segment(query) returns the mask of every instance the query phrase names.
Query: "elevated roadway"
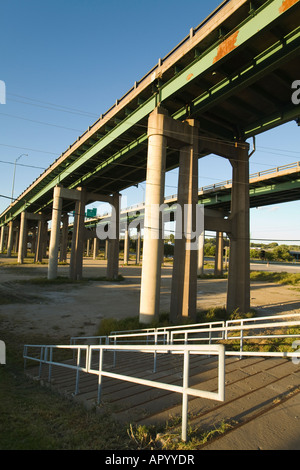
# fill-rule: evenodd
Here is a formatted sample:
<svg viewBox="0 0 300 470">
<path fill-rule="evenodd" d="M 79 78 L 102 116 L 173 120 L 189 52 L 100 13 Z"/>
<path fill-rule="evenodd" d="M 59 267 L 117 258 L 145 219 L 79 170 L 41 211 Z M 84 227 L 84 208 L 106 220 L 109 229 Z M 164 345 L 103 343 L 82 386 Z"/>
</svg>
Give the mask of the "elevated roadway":
<svg viewBox="0 0 300 470">
<path fill-rule="evenodd" d="M 226 145 L 245 140 L 287 122 L 299 119 L 300 109 L 291 102 L 291 84 L 299 78 L 300 38 L 300 2 L 296 0 L 228 0 L 223 2 L 208 18 L 195 28 L 165 57 L 161 59 L 142 79 L 135 82 L 133 87 L 93 124 L 0 215 L 0 226 L 16 218 L 25 210 L 35 213 L 42 211 L 51 218 L 53 190 L 57 184 L 73 189 L 83 186 L 89 194 L 100 192 L 108 195 L 125 189 L 146 179 L 147 153 L 147 124 L 149 115 L 160 103 L 175 120 L 195 119 L 199 121 L 202 138 L 221 140 Z M 167 171 L 179 165 L 179 151 L 175 141 L 169 142 L 166 161 Z M 74 201 L 64 200 L 63 210 L 74 210 Z M 200 157 L 209 153 L 202 145 Z"/>
<path fill-rule="evenodd" d="M 165 172 L 178 167 L 179 175 L 177 203 L 183 208 L 190 207 L 194 213 L 199 202 L 198 185 L 198 160 L 211 153 L 228 159 L 232 167 L 232 186 L 225 184 L 221 193 L 215 188 L 210 201 L 203 192 L 201 202 L 213 209 L 217 207 L 230 212 L 222 221 L 212 216 L 209 229 L 227 233 L 230 239 L 230 249 L 227 310 L 250 311 L 249 241 L 249 215 L 251 191 L 255 191 L 255 205 L 262 205 L 280 192 L 270 179 L 268 187 L 259 177 L 249 190 L 249 167 L 250 147 L 248 140 L 263 132 L 294 120 L 300 123 L 300 109 L 293 100 L 293 85 L 299 78 L 300 40 L 300 0 L 225 0 L 165 57 L 159 60 L 156 65 L 90 127 L 0 215 L 0 227 L 9 224 L 9 250 L 12 243 L 13 223 L 20 218 L 20 239 L 17 260 L 22 263 L 28 220 L 36 220 L 39 224 L 38 245 L 42 242 L 42 227 L 46 220 L 51 220 L 48 279 L 57 277 L 57 263 L 62 215 L 73 210 L 75 214 L 69 277 L 76 279 L 82 278 L 82 265 L 85 206 L 96 201 L 109 202 L 119 215 L 119 192 L 146 180 L 145 230 L 141 290 L 140 320 L 148 323 L 158 314 L 160 287 L 162 240 L 161 221 L 157 226 L 151 213 L 153 207 L 164 202 Z M 171 303 L 172 322 L 183 316 L 194 317 L 196 305 L 196 253 L 183 236 L 175 245 Z M 116 278 L 118 274 L 118 233 L 109 239 L 108 278 Z M 287 200 L 295 195 L 294 186 L 287 186 L 281 193 Z M 194 233 L 193 223 L 195 218 L 192 213 L 186 233 Z"/>
<path fill-rule="evenodd" d="M 273 168 L 259 172 L 250 175 L 249 184 L 250 207 L 252 208 L 295 201 L 300 200 L 300 162 L 296 162 L 290 164 Z M 199 188 L 198 197 L 198 202 L 207 208 L 216 210 L 220 210 L 225 213 L 230 211 L 232 184 L 231 180 L 225 181 Z M 121 210 L 121 221 L 131 220 L 137 217 L 144 218 L 145 203 L 140 203 Z M 110 212 L 96 217 L 87 219 L 84 224 L 88 227 L 94 227 L 99 223 L 104 222 L 110 216 Z M 165 198 L 165 204 L 171 207 L 177 203 L 177 194 L 173 194 Z"/>
</svg>

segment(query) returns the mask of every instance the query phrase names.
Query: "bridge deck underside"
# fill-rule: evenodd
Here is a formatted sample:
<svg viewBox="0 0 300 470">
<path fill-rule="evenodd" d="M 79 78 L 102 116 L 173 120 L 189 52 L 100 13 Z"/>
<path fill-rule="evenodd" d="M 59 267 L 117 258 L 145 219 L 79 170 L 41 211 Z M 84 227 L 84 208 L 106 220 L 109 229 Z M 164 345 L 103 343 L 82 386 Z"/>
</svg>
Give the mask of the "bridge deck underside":
<svg viewBox="0 0 300 470">
<path fill-rule="evenodd" d="M 147 126 L 149 113 L 160 103 L 176 119 L 192 118 L 199 121 L 201 135 L 213 139 L 223 139 L 224 143 L 247 139 L 266 130 L 297 118 L 300 114 L 299 109 L 291 101 L 291 86 L 298 76 L 300 53 L 300 6 L 298 2 L 266 26 L 257 31 L 260 25 L 255 14 L 249 19 L 249 4 L 241 1 L 241 7 L 223 22 L 220 28 L 213 30 L 185 55 L 177 54 L 174 63 L 140 92 L 135 94 L 132 100 L 128 99 L 126 106 L 117 106 L 110 119 L 105 119 L 103 125 L 96 125 L 94 134 L 74 145 L 74 150 L 61 157 L 24 192 L 10 210 L 11 214 L 18 215 L 24 207 L 24 199 L 29 203 L 29 211 L 48 210 L 50 219 L 54 185 L 60 182 L 64 187 L 74 188 L 82 186 L 89 192 L 108 194 L 123 190 L 146 180 L 147 150 Z M 177 167 L 179 162 L 179 150 L 176 140 L 168 142 L 167 159 L 167 170 Z M 251 35 L 248 27 L 249 38 L 240 45 L 230 44 L 230 38 L 242 31 L 246 21 L 253 23 Z M 213 65 L 204 67 L 207 52 L 219 44 L 219 55 Z M 228 49 L 222 57 L 221 41 L 228 36 Z M 73 210 L 75 201 L 64 201 L 64 210 Z M 192 72 L 203 66 L 203 72 L 194 77 Z M 260 0 L 255 2 L 258 8 L 270 2 Z M 199 157 L 208 153 L 203 148 Z M 177 80 L 184 79 L 179 87 Z M 4 212 L 0 221 L 3 222 Z"/>
<path fill-rule="evenodd" d="M 269 178 L 259 178 L 255 181 L 250 181 L 250 208 L 260 207 L 282 203 L 293 202 L 300 199 L 300 168 L 287 174 L 270 176 Z M 221 187 L 211 191 L 199 193 L 199 201 L 212 209 L 221 209 L 225 211 L 230 211 L 231 195 L 231 184 L 226 187 Z"/>
</svg>

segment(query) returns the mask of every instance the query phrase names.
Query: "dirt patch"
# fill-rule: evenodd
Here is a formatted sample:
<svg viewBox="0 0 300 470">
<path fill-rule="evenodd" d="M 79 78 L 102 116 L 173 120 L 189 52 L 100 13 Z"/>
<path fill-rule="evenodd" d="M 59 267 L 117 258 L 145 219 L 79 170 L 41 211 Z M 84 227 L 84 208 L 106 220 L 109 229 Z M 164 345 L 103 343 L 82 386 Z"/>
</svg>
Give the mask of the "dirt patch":
<svg viewBox="0 0 300 470">
<path fill-rule="evenodd" d="M 114 318 L 119 319 L 138 316 L 139 310 L 141 268 L 134 265 L 124 267 L 120 264 L 120 272 L 125 278 L 123 282 L 115 283 L 100 281 L 87 281 L 80 283 L 45 284 L 31 283 L 30 280 L 37 278 L 47 278 L 47 265 L 36 265 L 28 264 L 23 266 L 0 266 L 0 298 L 10 297 L 10 301 L 0 305 L 0 331 L 8 330 L 24 335 L 31 333 L 44 335 L 48 334 L 58 338 L 85 335 L 91 336 L 95 334 L 102 318 Z M 265 315 L 300 312 L 300 292 L 290 287 L 261 282 L 253 282 L 251 286 L 251 306 L 257 310 L 260 315 Z M 226 303 L 227 280 L 223 279 L 199 279 L 197 307 L 204 310 L 213 307 L 223 307 Z M 172 267 L 164 267 L 162 271 L 161 288 L 161 312 L 168 312 L 170 307 L 170 294 L 172 274 Z M 90 259 L 84 259 L 84 278 L 95 278 L 106 275 L 106 265 L 104 261 L 94 261 Z M 68 266 L 59 266 L 59 276 L 68 277 Z"/>
</svg>

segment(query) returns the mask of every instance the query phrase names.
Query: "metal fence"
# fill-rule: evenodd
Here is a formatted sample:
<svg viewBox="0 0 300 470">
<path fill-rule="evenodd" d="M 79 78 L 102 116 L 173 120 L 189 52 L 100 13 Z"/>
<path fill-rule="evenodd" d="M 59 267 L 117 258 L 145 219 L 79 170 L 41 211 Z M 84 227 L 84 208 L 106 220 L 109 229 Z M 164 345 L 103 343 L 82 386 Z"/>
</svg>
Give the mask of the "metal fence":
<svg viewBox="0 0 300 470">
<path fill-rule="evenodd" d="M 178 344 L 214 344 L 224 340 L 228 346 L 226 350 L 226 355 L 237 355 L 241 356 L 262 355 L 269 355 L 285 357 L 294 357 L 295 353 L 291 352 L 277 351 L 269 351 L 268 354 L 258 350 L 256 352 L 253 348 L 258 344 L 258 340 L 269 340 L 289 338 L 292 339 L 300 339 L 300 313 L 295 314 L 268 316 L 206 323 L 169 327 L 164 327 L 125 331 L 113 331 L 109 336 L 79 337 L 71 337 L 71 344 L 90 341 L 94 344 L 112 344 L 116 346 L 124 344 L 152 344 L 156 345 L 161 344 L 169 345 Z M 238 350 L 230 351 L 230 345 L 239 342 L 239 346 Z M 252 351 L 245 347 L 245 342 L 252 344 Z M 294 328 L 295 332 L 290 331 Z"/>
<path fill-rule="evenodd" d="M 236 355 L 241 357 L 248 356 L 275 357 L 291 358 L 299 363 L 300 351 L 261 351 L 255 346 L 260 344 L 262 340 L 287 339 L 294 340 L 294 346 L 300 346 L 300 312 L 299 314 L 268 316 L 181 326 L 154 328 L 115 332 L 107 336 L 72 337 L 70 345 L 25 345 L 23 355 L 26 368 L 26 361 L 31 360 L 39 363 L 39 377 L 41 374 L 43 365 L 48 365 L 48 380 L 51 381 L 52 367 L 57 366 L 76 371 L 75 396 L 79 390 L 79 372 L 98 375 L 98 384 L 97 403 L 100 403 L 103 384 L 103 376 L 180 393 L 182 394 L 182 439 L 187 440 L 188 395 L 224 401 L 225 391 L 225 356 Z M 143 379 L 105 370 L 103 363 L 103 355 L 109 353 L 113 355 L 112 366 L 116 366 L 117 353 L 129 352 L 154 354 L 153 372 L 157 370 L 157 354 L 180 354 L 184 355 L 183 368 L 183 386 L 167 384 L 148 379 Z M 207 355 L 217 355 L 219 360 L 218 375 L 218 393 L 213 393 L 203 391 L 189 387 L 189 357 L 194 354 Z M 73 356 L 71 362 L 64 359 L 54 360 L 53 354 L 63 350 L 71 352 Z M 93 366 L 96 354 L 98 354 L 97 367 Z M 250 350 L 245 347 L 246 340 L 250 345 Z M 235 343 L 235 348 L 230 347 L 231 343 Z"/>
<path fill-rule="evenodd" d="M 222 345 L 176 345 L 172 346 L 168 345 L 113 346 L 105 345 L 70 345 L 66 346 L 58 345 L 25 345 L 23 355 L 25 362 L 25 368 L 27 360 L 35 361 L 39 363 L 39 377 L 41 377 L 43 364 L 48 366 L 48 380 L 51 381 L 52 367 L 57 366 L 74 370 L 76 373 L 75 390 L 74 392 L 76 396 L 79 391 L 79 373 L 84 372 L 98 376 L 98 382 L 97 403 L 100 404 L 103 385 L 103 377 L 107 377 L 128 382 L 178 393 L 182 394 L 182 440 L 187 441 L 188 415 L 188 397 L 192 396 L 219 401 L 225 401 L 225 347 Z M 157 381 L 149 379 L 144 379 L 105 370 L 103 359 L 104 353 L 111 352 L 117 352 L 151 353 L 155 355 L 168 353 L 177 354 L 182 354 L 184 358 L 182 374 L 183 378 L 182 386 Z M 189 372 L 190 354 L 206 355 L 216 355 L 218 358 L 218 392 L 212 392 L 196 389 L 189 386 Z M 54 352 L 63 349 L 77 352 L 75 364 L 54 360 L 53 356 Z M 92 365 L 95 361 L 95 354 L 97 354 L 97 367 Z"/>
</svg>

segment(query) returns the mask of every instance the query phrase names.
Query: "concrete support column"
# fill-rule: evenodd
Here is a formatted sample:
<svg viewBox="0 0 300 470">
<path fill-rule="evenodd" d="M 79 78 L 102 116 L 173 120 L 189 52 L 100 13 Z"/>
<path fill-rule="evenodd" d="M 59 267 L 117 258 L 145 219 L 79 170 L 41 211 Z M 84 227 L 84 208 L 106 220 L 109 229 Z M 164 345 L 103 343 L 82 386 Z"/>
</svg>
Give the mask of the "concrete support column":
<svg viewBox="0 0 300 470">
<path fill-rule="evenodd" d="M 158 108 L 149 116 L 148 127 L 148 152 L 146 186 L 145 211 L 143 258 L 140 303 L 140 322 L 148 324 L 159 314 L 160 302 L 160 288 L 161 266 L 163 244 L 162 235 L 162 223 L 160 219 L 159 208 L 164 201 L 165 172 L 167 139 L 163 134 L 163 126 L 162 117 L 166 114 L 162 109 Z"/>
<path fill-rule="evenodd" d="M 3 253 L 4 249 L 4 244 L 5 228 L 6 228 L 4 224 L 1 228 L 0 241 L 0 253 Z"/>
<path fill-rule="evenodd" d="M 37 235 L 37 227 L 35 226 L 34 225 L 31 229 L 32 233 L 31 244 L 31 253 L 34 254 L 36 253 Z"/>
<path fill-rule="evenodd" d="M 23 258 L 26 258 L 28 254 L 28 222 L 28 218 L 26 213 L 25 233 L 24 236 L 25 238 L 23 246 Z"/>
<path fill-rule="evenodd" d="M 176 222 L 179 226 L 176 231 L 172 283 L 171 302 L 170 318 L 173 324 L 183 317 L 195 318 L 197 301 L 197 262 L 198 250 L 191 248 L 191 233 L 196 234 L 196 207 L 198 203 L 198 169 L 197 134 L 195 131 L 195 137 L 193 145 L 185 147 L 180 151 L 179 170 L 178 193 L 178 200 L 177 204 L 180 209 L 177 213 Z"/>
<path fill-rule="evenodd" d="M 53 200 L 52 219 L 50 240 L 49 253 L 48 278 L 50 280 L 57 278 L 58 258 L 59 245 L 60 235 L 60 229 L 61 219 L 62 205 L 61 188 L 57 186 L 54 189 Z"/>
<path fill-rule="evenodd" d="M 13 221 L 10 221 L 9 224 L 8 240 L 7 247 L 7 257 L 10 258 L 12 253 L 13 241 L 13 233 L 14 225 Z"/>
<path fill-rule="evenodd" d="M 96 259 L 98 255 L 99 247 L 99 240 L 96 236 L 96 238 L 94 238 L 93 245 L 93 260 L 97 260 Z"/>
<path fill-rule="evenodd" d="M 62 226 L 61 241 L 60 252 L 60 256 L 59 258 L 60 262 L 66 262 L 67 260 L 67 255 L 68 237 L 68 233 L 69 217 L 67 213 L 64 213 L 62 217 Z"/>
<path fill-rule="evenodd" d="M 198 276 L 202 276 L 204 273 L 204 252 L 205 236 L 205 232 L 204 232 L 199 236 L 198 249 L 198 257 L 197 274 Z"/>
<path fill-rule="evenodd" d="M 120 235 L 119 231 L 120 219 L 120 197 L 119 192 L 113 195 L 112 205 L 113 207 L 112 219 L 111 222 L 113 224 L 111 231 L 112 235 L 108 243 L 108 251 L 107 256 L 108 260 L 107 267 L 107 279 L 117 279 L 119 274 L 119 247 Z"/>
<path fill-rule="evenodd" d="M 19 227 L 17 224 L 15 231 L 14 242 L 13 246 L 13 250 L 16 254 L 18 251 L 19 235 Z M 0 251 L 1 253 L 1 249 Z"/>
<path fill-rule="evenodd" d="M 136 263 L 137 265 L 140 264 L 141 252 L 141 232 L 140 223 L 137 228 L 137 232 L 136 247 Z"/>
<path fill-rule="evenodd" d="M 130 239 L 128 227 L 126 227 L 125 231 L 124 248 L 124 264 L 128 264 L 129 262 L 129 251 Z"/>
<path fill-rule="evenodd" d="M 76 201 L 75 210 L 75 215 L 73 229 L 72 244 L 70 264 L 70 269 L 69 273 L 70 279 L 77 280 L 82 279 L 83 255 L 84 234 L 85 228 L 84 224 L 85 216 L 85 192 L 83 188 L 80 188 L 81 194 L 80 199 Z"/>
<path fill-rule="evenodd" d="M 107 238 L 105 241 L 104 257 L 105 260 L 109 259 L 108 258 L 108 251 L 109 241 Z"/>
<path fill-rule="evenodd" d="M 44 236 L 44 227 L 45 221 L 43 216 L 41 214 L 41 217 L 39 221 L 38 220 L 37 235 L 36 245 L 35 258 L 35 263 L 40 262 L 42 262 L 43 258 L 43 254 Z"/>
<path fill-rule="evenodd" d="M 91 244 L 91 239 L 89 238 L 87 239 L 86 248 L 86 256 L 88 257 L 90 256 Z"/>
<path fill-rule="evenodd" d="M 241 145 L 237 148 L 236 157 L 230 161 L 233 167 L 231 213 L 230 219 L 232 226 L 231 233 L 229 234 L 230 240 L 230 250 L 227 299 L 227 310 L 230 312 L 238 308 L 242 314 L 249 312 L 250 306 L 250 257 L 249 212 L 249 148 L 247 144 Z"/>
<path fill-rule="evenodd" d="M 215 264 L 215 271 L 214 269 L 215 276 L 222 276 L 223 274 L 223 256 L 224 244 L 223 233 L 221 232 L 217 232 L 216 235 L 216 243 Z"/>
<path fill-rule="evenodd" d="M 26 213 L 25 211 L 21 213 L 20 232 L 19 236 L 18 257 L 18 264 L 23 264 L 24 260 L 25 245 L 27 244 L 27 226 Z"/>
<path fill-rule="evenodd" d="M 43 238 L 42 249 L 42 253 L 43 257 L 47 257 L 48 248 L 49 244 L 48 224 L 47 220 L 46 219 L 43 225 Z"/>
</svg>

